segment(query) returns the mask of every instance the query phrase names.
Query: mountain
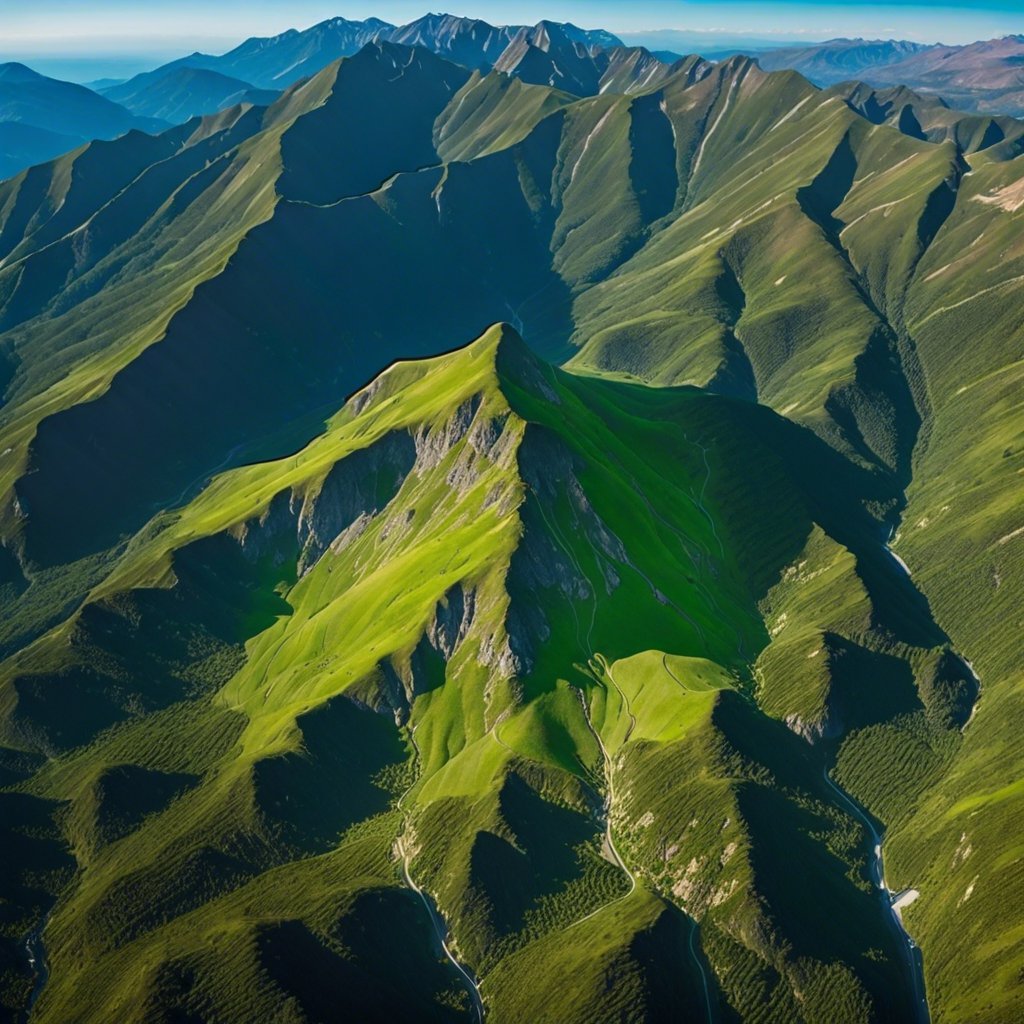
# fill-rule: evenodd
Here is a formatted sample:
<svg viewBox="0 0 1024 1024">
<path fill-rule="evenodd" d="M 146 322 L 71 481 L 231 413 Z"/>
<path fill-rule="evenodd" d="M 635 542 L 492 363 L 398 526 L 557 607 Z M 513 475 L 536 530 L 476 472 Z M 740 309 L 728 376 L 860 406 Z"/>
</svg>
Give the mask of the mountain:
<svg viewBox="0 0 1024 1024">
<path fill-rule="evenodd" d="M 775 48 L 757 52 L 758 62 L 767 70 L 793 69 L 817 84 L 826 86 L 858 78 L 869 77 L 875 69 L 936 50 L 939 47 L 902 40 L 843 39 L 830 40 L 816 45 Z"/>
<path fill-rule="evenodd" d="M 72 139 L 72 145 L 94 138 L 110 139 L 133 129 L 153 131 L 166 127 L 166 123 L 150 118 L 139 118 L 118 104 L 95 93 L 86 87 L 45 77 L 18 63 L 0 64 L 0 123 L 13 122 Z"/>
<path fill-rule="evenodd" d="M 541 22 L 537 27 L 544 26 L 557 26 L 570 39 L 589 47 L 595 47 L 605 49 L 611 49 L 623 46 L 622 40 L 617 36 L 605 30 L 591 30 L 583 29 L 571 23 L 563 23 Z"/>
<path fill-rule="evenodd" d="M 373 1006 L 379 984 L 396 1015 L 461 1020 L 470 1008 L 458 976 L 430 956 L 430 919 L 390 869 L 391 850 L 411 889 L 425 887 L 459 941 L 450 956 L 486 982 L 488 1012 L 496 1019 L 603 1019 L 608 978 L 622 1006 L 654 1019 L 703 1004 L 703 966 L 779 958 L 773 1002 L 796 1013 L 796 985 L 822 1006 L 871 1002 L 882 1019 L 905 1019 L 898 946 L 871 892 L 849 885 L 835 851 L 860 864 L 856 832 L 805 742 L 750 703 L 751 676 L 738 648 L 767 643 L 753 596 L 794 557 L 810 558 L 847 597 L 832 626 L 868 620 L 870 603 L 831 528 L 870 559 L 870 520 L 856 514 L 817 526 L 806 469 L 783 461 L 769 483 L 750 469 L 791 450 L 797 434 L 769 412 L 687 389 L 650 408 L 642 389 L 559 373 L 536 359 L 507 325 L 451 356 L 389 369 L 324 423 L 326 429 L 293 459 L 252 465 L 229 475 L 137 542 L 69 623 L 72 645 L 46 644 L 17 674 L 20 699 L 11 722 L 57 752 L 87 746 L 76 813 L 91 884 L 63 908 L 39 1015 L 103 1017 L 120 951 L 89 923 L 108 916 L 138 957 L 209 964 L 210 928 L 240 933 L 219 955 L 233 982 L 199 982 L 180 994 L 139 974 L 122 1019 L 136 1019 L 154 999 L 167 1011 L 203 999 L 227 1017 L 274 1018 L 292 998 L 308 1016 L 343 993 L 349 1010 Z M 792 843 L 850 930 L 838 937 L 826 912 L 800 914 L 800 886 L 778 884 Z M 105 652 L 112 678 L 150 680 L 113 705 L 96 701 L 97 681 L 75 682 Z M 163 755 L 139 734 L 132 704 L 162 716 L 164 734 L 195 737 Z M 803 639 L 872 662 L 871 632 L 857 644 L 837 634 Z M 875 948 L 883 960 L 834 993 L 835 962 L 860 963 Z M 69 731 L 49 704 L 58 693 L 93 710 Z M 913 688 L 891 667 L 886 707 L 914 706 Z M 802 628 L 808 596 L 779 590 L 771 599 Z M 402 990 L 385 984 L 392 966 L 377 944 L 404 946 Z M 212 907 L 182 878 L 196 875 L 232 894 Z M 129 898 L 122 900 L 118 850 L 127 841 L 135 850 Z M 720 996 L 745 1013 L 755 995 L 730 981 Z M 789 940 L 824 951 L 822 957 L 785 962 Z M 309 956 L 331 971 L 295 989 Z M 839 466 L 821 441 L 800 455 Z M 95 946 L 88 968 L 70 967 L 83 943 Z M 758 507 L 766 485 L 776 511 L 767 523 Z M 359 647 L 335 646 L 364 620 Z M 751 535 L 775 541 L 755 558 Z M 396 592 L 395 572 L 418 582 Z M 704 777 L 694 786 L 686 767 L 699 765 Z M 110 723 L 119 748 L 102 739 Z"/>
<path fill-rule="evenodd" d="M 124 84 L 128 79 L 124 78 L 102 78 L 82 83 L 88 88 L 96 92 L 101 92 L 105 89 Z"/>
<path fill-rule="evenodd" d="M 771 49 L 756 52 L 759 63 L 768 70 L 789 69 L 797 70 L 819 85 L 827 86 L 861 77 L 874 86 L 908 87 L 919 91 L 938 94 L 952 106 L 981 112 L 1008 115 L 1024 115 L 1024 79 L 1021 68 L 1024 57 L 1024 36 L 1008 36 L 1003 38 L 958 46 L 928 45 L 892 40 L 874 41 L 839 39 L 816 46 Z"/>
<path fill-rule="evenodd" d="M 59 134 L 16 121 L 2 121 L 0 125 L 0 179 L 11 176 L 28 166 L 45 162 L 75 147 L 80 142 L 76 137 Z"/>
<path fill-rule="evenodd" d="M 394 26 L 373 17 L 364 21 L 351 21 L 337 16 L 302 31 L 291 29 L 274 37 L 249 39 L 222 56 L 210 56 L 197 53 L 174 63 L 214 71 L 250 83 L 256 88 L 279 90 L 305 77 L 315 74 L 340 57 L 351 55 Z"/>
<path fill-rule="evenodd" d="M 661 61 L 645 50 L 624 48 L 620 45 L 608 50 L 589 45 L 563 26 L 548 22 L 541 22 L 536 27 L 520 29 L 495 64 L 496 70 L 535 85 L 546 85 L 580 95 L 593 95 L 613 87 L 615 91 L 627 92 L 634 88 L 656 84 L 677 69 Z"/>
<path fill-rule="evenodd" d="M 518 26 L 495 27 L 477 19 L 464 18 L 446 14 L 429 14 L 406 25 L 382 31 L 379 37 L 401 45 L 424 47 L 445 58 L 473 69 L 490 70 L 519 30 Z"/>
<path fill-rule="evenodd" d="M 1024 36 L 1008 36 L 1002 38 L 955 47 L 939 47 L 913 55 L 879 68 L 873 79 L 878 84 L 902 84 L 940 94 L 950 103 L 985 112 L 1024 114 Z"/>
<path fill-rule="evenodd" d="M 933 95 L 919 94 L 902 86 L 878 90 L 858 81 L 835 86 L 831 91 L 873 123 L 893 125 L 906 135 L 935 142 L 952 141 L 961 151 L 972 153 L 999 147 L 997 152 L 1010 157 L 1024 151 L 1024 122 L 1010 117 L 963 113 L 952 109 L 941 99 Z"/>
<path fill-rule="evenodd" d="M 93 143 L 0 184 L 0 432 L 0 749 L 5 908 L 0 995 L 7 1010 L 47 1021 L 419 1019 L 566 1022 L 676 1019 L 906 1021 L 934 1020 L 1013 1020 L 1020 1016 L 1021 769 L 1020 316 L 1024 174 L 1014 122 L 957 114 L 928 98 L 858 87 L 822 91 L 794 72 L 766 72 L 751 60 L 685 61 L 656 82 L 584 96 L 380 40 L 287 89 L 269 108 L 238 106 L 167 130 Z"/>
<path fill-rule="evenodd" d="M 653 30 L 621 33 L 621 37 L 626 45 L 644 47 L 654 51 L 663 50 L 682 55 L 698 53 L 710 59 L 718 52 L 733 57 L 739 53 L 757 53 L 782 47 L 793 48 L 810 45 L 797 37 L 789 38 L 775 34 L 759 34 L 740 31 L 709 30 L 655 29 Z"/>
<path fill-rule="evenodd" d="M 528 81 L 560 76 L 553 68 L 543 75 L 535 65 L 559 58 L 576 68 L 558 86 L 595 92 L 607 61 L 594 51 L 623 47 L 619 38 L 602 30 L 584 30 L 570 23 L 541 22 L 534 26 L 493 26 L 481 20 L 445 14 L 428 14 L 404 26 L 394 26 L 371 17 L 364 22 L 334 18 L 302 31 L 292 30 L 271 38 L 252 38 L 221 57 L 196 53 L 157 70 L 157 75 L 187 67 L 216 71 L 263 89 L 279 90 L 317 72 L 338 58 L 353 55 L 369 42 L 388 42 L 408 46 L 419 46 L 473 70 L 488 71 L 510 50 L 502 65 L 508 73 L 520 74 L 519 67 L 527 51 L 537 50 L 544 54 L 536 63 L 528 59 L 522 73 Z M 603 67 L 595 72 L 595 61 Z"/>
<path fill-rule="evenodd" d="M 203 114 L 213 113 L 239 103 L 267 106 L 279 96 L 275 91 L 254 89 L 247 83 L 210 70 L 180 66 L 174 68 L 145 73 L 126 82 L 103 89 L 102 94 L 138 116 L 156 118 L 168 123 L 177 124 Z"/>
</svg>

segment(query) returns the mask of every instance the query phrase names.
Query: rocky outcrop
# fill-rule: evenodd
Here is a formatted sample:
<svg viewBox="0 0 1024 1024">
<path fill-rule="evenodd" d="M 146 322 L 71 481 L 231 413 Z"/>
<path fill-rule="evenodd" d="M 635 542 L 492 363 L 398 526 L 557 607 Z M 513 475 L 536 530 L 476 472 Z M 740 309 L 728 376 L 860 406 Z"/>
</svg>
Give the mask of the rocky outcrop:
<svg viewBox="0 0 1024 1024">
<path fill-rule="evenodd" d="M 426 424 L 417 429 L 414 435 L 416 458 L 416 473 L 420 476 L 437 467 L 448 453 L 467 435 L 481 403 L 481 396 L 477 394 L 463 402 L 447 420 L 439 424 Z"/>
<path fill-rule="evenodd" d="M 840 717 L 828 706 L 821 718 L 806 720 L 796 713 L 786 716 L 785 723 L 789 729 L 807 741 L 812 744 L 841 735 L 845 728 Z"/>
<path fill-rule="evenodd" d="M 390 503 L 415 464 L 417 444 L 409 434 L 396 431 L 338 461 L 316 489 L 284 491 L 278 494 L 259 517 L 244 522 L 232 531 L 245 553 L 254 561 L 271 554 L 279 561 L 297 553 L 299 576 L 309 571 L 328 549 L 342 550 L 365 530 L 372 518 Z"/>
</svg>

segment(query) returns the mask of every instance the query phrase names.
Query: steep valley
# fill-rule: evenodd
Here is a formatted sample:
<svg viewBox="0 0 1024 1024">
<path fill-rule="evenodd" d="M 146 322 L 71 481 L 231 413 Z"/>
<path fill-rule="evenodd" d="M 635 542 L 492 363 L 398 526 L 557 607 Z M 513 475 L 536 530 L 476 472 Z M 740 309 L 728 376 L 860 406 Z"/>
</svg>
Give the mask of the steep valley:
<svg viewBox="0 0 1024 1024">
<path fill-rule="evenodd" d="M 1021 405 L 1022 157 L 965 115 L 876 116 L 878 96 L 817 89 L 794 72 L 764 72 L 750 59 L 679 62 L 667 75 L 585 96 L 378 41 L 290 87 L 268 108 L 247 103 L 160 134 L 95 143 L 0 183 L 0 653 L 0 800 L 5 864 L 0 986 L 4 1014 L 38 1021 L 282 1021 L 371 1020 L 1011 1022 L 1024 1013 L 1020 633 L 1024 586 Z"/>
</svg>

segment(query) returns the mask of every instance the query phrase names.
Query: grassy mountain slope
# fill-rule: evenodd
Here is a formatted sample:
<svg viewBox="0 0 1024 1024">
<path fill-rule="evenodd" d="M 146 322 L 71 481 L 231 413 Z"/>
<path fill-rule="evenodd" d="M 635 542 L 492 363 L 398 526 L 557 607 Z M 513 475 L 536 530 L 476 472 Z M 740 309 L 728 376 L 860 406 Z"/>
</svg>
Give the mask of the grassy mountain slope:
<svg viewBox="0 0 1024 1024">
<path fill-rule="evenodd" d="M 1024 122 L 1007 116 L 973 115 L 954 110 L 937 97 L 919 94 L 902 86 L 885 89 L 874 89 L 861 82 L 839 85 L 833 91 L 875 124 L 887 123 L 898 127 L 904 134 L 934 142 L 953 141 L 960 150 L 968 154 L 995 147 L 1002 158 L 1011 158 L 1021 152 Z"/>
<path fill-rule="evenodd" d="M 911 919 L 925 942 L 932 936 L 938 990 L 949 1003 L 948 1019 L 1002 1019 L 1019 994 L 1019 950 L 1007 914 L 1017 882 L 1021 804 L 1015 743 L 1010 738 L 1021 719 L 1021 671 L 1018 639 L 1021 577 L 1020 426 L 1017 410 L 1020 322 L 1013 296 L 1021 272 L 1013 165 L 978 160 L 944 233 L 922 263 L 906 317 L 919 349 L 934 414 L 896 546 L 928 594 L 937 615 L 971 658 L 982 681 L 982 698 L 960 757 L 909 825 L 898 849 L 900 860 L 925 871 L 940 899 L 923 903 Z M 965 255 L 986 271 L 975 282 L 960 279 L 955 266 Z M 972 935 L 971 954 L 963 960 L 963 944 L 948 931 L 951 918 L 960 936 Z M 989 223 L 985 213 L 994 206 L 1003 212 L 996 223 Z M 965 332 L 978 341 L 970 346 L 953 342 Z M 963 986 L 952 983 L 954 961 L 958 977 L 971 981 Z"/>
<path fill-rule="evenodd" d="M 887 885 L 921 892 L 902 916 L 922 951 L 933 1020 L 1013 1020 L 1021 1004 L 1016 871 L 1019 558 L 1017 372 L 1020 157 L 938 120 L 934 141 L 789 73 L 767 74 L 747 60 L 685 64 L 651 90 L 583 98 L 381 43 L 291 89 L 268 110 L 236 108 L 165 133 L 94 144 L 0 185 L 0 307 L 5 393 L 2 421 L 5 766 L 17 856 L 47 866 L 32 877 L 13 870 L 7 937 L 23 936 L 63 894 L 44 935 L 52 969 L 37 1012 L 58 1021 L 84 990 L 91 1019 L 185 1015 L 319 1019 L 350 982 L 363 1008 L 391 981 L 385 950 L 401 947 L 419 1012 L 443 1020 L 472 1014 L 465 977 L 430 950 L 437 906 L 494 1019 L 619 1019 L 682 1005 L 748 1020 L 908 1020 L 912 987 L 906 942 L 874 887 L 865 822 L 822 775 L 827 768 L 885 835 Z M 502 319 L 568 373 L 536 362 L 505 329 L 454 355 L 379 372 L 398 356 L 434 356 Z M 22 1001 L 32 982 L 11 946 L 6 998 Z M 300 962 L 343 980 L 329 992 L 308 986 Z"/>
<path fill-rule="evenodd" d="M 863 836 L 821 779 L 828 760 L 753 703 L 752 658 L 777 644 L 758 605 L 768 583 L 811 542 L 851 552 L 832 586 L 857 593 L 856 557 L 870 562 L 870 517 L 856 510 L 869 476 L 848 473 L 823 442 L 756 407 L 687 389 L 662 391 L 570 377 L 538 362 L 508 326 L 447 358 L 395 366 L 354 398 L 295 456 L 225 473 L 189 505 L 160 514 L 137 536 L 77 612 L 4 667 L 5 743 L 42 749 L 50 759 L 18 789 L 27 800 L 54 802 L 80 873 L 46 927 L 51 980 L 37 1004 L 38 1019 L 146 1018 L 157 1007 L 240 1019 L 285 1013 L 312 1020 L 331 992 L 304 988 L 302 964 L 310 959 L 353 979 L 356 1007 L 395 967 L 377 951 L 400 941 L 411 980 L 403 1005 L 427 1016 L 466 1016 L 457 974 L 431 965 L 429 922 L 400 881 L 399 866 L 434 900 L 453 936 L 448 946 L 477 979 L 491 1019 L 608 1020 L 619 1012 L 662 1017 L 681 1000 L 699 1013 L 705 998 L 751 1019 L 906 1019 L 898 944 L 865 880 Z M 880 690 L 873 717 L 926 716 L 914 676 L 929 649 L 892 643 L 909 629 L 876 607 L 877 625 L 817 612 L 815 622 L 861 657 L 892 661 L 892 692 Z M 842 503 L 813 493 L 816 459 L 844 475 Z M 811 912 L 786 866 L 795 856 L 827 899 Z M 796 624 L 810 621 L 789 596 L 774 596 Z M 67 731 L 67 706 L 91 709 Z M 835 913 L 849 922 L 841 937 L 830 925 Z M 956 732 L 936 723 L 936 739 Z"/>
</svg>

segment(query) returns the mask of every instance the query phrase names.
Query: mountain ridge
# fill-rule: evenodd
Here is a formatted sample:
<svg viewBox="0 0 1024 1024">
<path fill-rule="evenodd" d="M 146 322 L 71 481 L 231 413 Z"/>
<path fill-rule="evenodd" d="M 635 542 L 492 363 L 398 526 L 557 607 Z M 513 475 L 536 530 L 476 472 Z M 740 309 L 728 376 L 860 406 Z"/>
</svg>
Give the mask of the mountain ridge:
<svg viewBox="0 0 1024 1024">
<path fill-rule="evenodd" d="M 441 874 L 422 854 L 427 835 L 437 828 L 436 814 L 454 800 L 469 808 L 481 798 L 468 766 L 478 757 L 511 759 L 510 769 L 522 755 L 518 750 L 534 751 L 533 731 L 549 714 L 569 728 L 585 760 L 605 758 L 608 786 L 616 773 L 634 779 L 633 786 L 649 787 L 663 777 L 656 767 L 669 757 L 680 757 L 689 742 L 739 744 L 748 757 L 770 757 L 756 745 L 767 740 L 782 742 L 783 726 L 758 725 L 738 692 L 744 684 L 733 675 L 741 663 L 719 667 L 708 661 L 666 654 L 630 662 L 613 654 L 616 644 L 633 645 L 637 640 L 627 634 L 612 642 L 609 624 L 647 588 L 660 595 L 661 612 L 647 611 L 648 624 L 632 618 L 630 628 L 652 638 L 666 628 L 685 649 L 705 648 L 708 654 L 733 649 L 732 629 L 759 631 L 734 612 L 728 626 L 717 615 L 722 602 L 749 602 L 739 577 L 728 583 L 733 573 L 742 572 L 725 554 L 716 555 L 714 520 L 708 521 L 706 485 L 696 500 L 695 480 L 689 481 L 687 543 L 698 543 L 710 561 L 697 572 L 707 581 L 719 574 L 713 599 L 698 582 L 671 581 L 665 567 L 628 548 L 618 532 L 625 514 L 611 505 L 593 480 L 583 486 L 585 462 L 596 472 L 595 444 L 602 431 L 618 430 L 621 458 L 628 449 L 621 431 L 630 420 L 623 415 L 640 396 L 632 386 L 580 380 L 546 369 L 508 327 L 498 327 L 470 348 L 434 359 L 427 374 L 427 364 L 405 362 L 385 372 L 367 390 L 357 393 L 329 430 L 298 457 L 299 476 L 288 462 L 247 467 L 230 475 L 199 499 L 196 507 L 145 540 L 104 585 L 98 588 L 77 616 L 75 649 L 84 650 L 119 628 L 113 618 L 124 614 L 126 596 L 118 597 L 127 583 L 137 596 L 128 603 L 144 601 L 130 617 L 146 630 L 148 597 L 153 581 L 186 597 L 201 583 L 204 565 L 219 564 L 236 544 L 256 566 L 265 565 L 274 551 L 290 550 L 287 531 L 300 530 L 297 576 L 289 602 L 294 610 L 278 620 L 283 636 L 271 626 L 266 656 L 252 651 L 253 673 L 228 682 L 224 697 L 229 707 L 246 708 L 250 724 L 240 738 L 242 766 L 255 756 L 251 779 L 261 811 L 286 829 L 297 826 L 302 809 L 279 811 L 272 798 L 281 771 L 290 771 L 292 742 L 274 723 L 295 716 L 312 751 L 319 751 L 312 727 L 311 697 L 324 708 L 336 708 L 337 702 L 320 704 L 336 684 L 329 679 L 349 679 L 357 701 L 406 723 L 414 710 L 423 776 L 419 785 L 405 791 L 422 804 L 411 831 L 407 823 L 399 849 L 407 852 L 405 865 L 428 884 L 447 920 L 466 921 L 471 911 L 450 880 L 460 874 L 459 861 L 468 852 L 451 845 L 452 867 Z M 446 504 L 483 501 L 481 516 L 459 519 L 463 544 L 447 557 L 451 579 L 426 573 L 423 583 L 437 592 L 416 598 L 429 613 L 423 626 L 407 606 L 387 613 L 402 632 L 379 652 L 372 645 L 362 657 L 366 667 L 334 668 L 319 662 L 314 676 L 295 662 L 295 675 L 286 687 L 266 686 L 266 673 L 258 668 L 267 655 L 277 658 L 319 620 L 321 613 L 301 612 L 299 593 L 313 595 L 329 583 L 338 556 L 358 557 L 380 530 L 380 541 L 393 551 L 401 540 L 405 558 L 422 549 L 424 558 L 437 547 L 421 540 L 409 548 L 408 530 L 423 531 L 444 520 Z M 654 864 L 638 853 L 642 883 L 632 894 L 615 891 L 577 912 L 578 920 L 561 918 L 564 927 L 578 929 L 587 917 L 628 900 L 642 930 L 653 911 L 659 921 L 667 911 L 655 910 L 672 892 L 703 919 L 702 937 L 721 927 L 734 938 L 721 937 L 716 941 L 737 942 L 735 911 L 726 909 L 739 887 L 756 883 L 729 879 L 737 869 L 743 872 L 748 853 L 735 854 L 736 846 L 726 845 L 722 866 L 695 871 L 684 855 L 670 870 L 669 879 L 656 883 Z M 434 720 L 445 713 L 442 701 L 450 683 L 439 693 L 427 667 L 440 655 L 469 680 L 489 665 L 493 674 L 484 692 L 483 722 L 469 726 L 480 710 L 468 712 L 467 726 L 471 731 L 460 754 L 446 757 L 429 738 Z M 489 939 L 472 939 L 461 930 L 457 953 L 485 977 L 491 1013 L 517 1013 L 553 996 L 549 988 L 525 1000 L 514 956 L 506 964 L 499 948 L 488 954 Z M 545 695 L 553 658 L 565 664 L 561 643 L 591 656 L 590 706 L 578 703 L 570 687 Z M 720 418 L 719 428 L 730 418 L 729 401 L 685 388 L 668 398 L 665 415 L 698 415 L 706 407 L 713 420 Z M 672 504 L 667 496 L 650 491 L 656 470 L 642 460 L 634 465 L 614 463 L 601 472 L 640 474 L 630 477 L 640 490 L 632 500 L 639 511 L 646 501 L 657 502 L 646 515 L 665 515 Z M 254 505 L 230 512 L 223 506 L 206 528 L 223 538 L 213 547 L 210 534 L 194 535 L 189 524 L 207 517 L 202 508 L 215 509 L 222 487 L 237 494 L 260 494 Z M 679 686 L 695 702 L 681 726 L 661 725 L 646 701 L 672 699 L 669 688 Z M 621 837 L 629 837 L 629 848 L 645 846 L 628 801 L 620 811 L 612 801 L 607 808 Z M 57 927 L 64 935 L 57 948 L 74 955 L 74 914 L 88 914 L 89 895 L 83 892 L 81 908 L 67 907 Z M 559 604 L 568 598 L 596 604 L 588 632 L 574 613 L 567 623 Z M 542 771 L 554 774 L 546 786 L 559 786 L 577 816 L 585 805 L 565 782 L 557 782 L 566 762 L 559 758 Z M 726 807 L 760 836 L 755 809 L 737 795 Z M 817 788 L 817 774 L 797 760 L 789 784 Z M 482 544 L 471 536 L 496 529 L 495 515 L 507 522 L 507 541 Z M 850 892 L 845 898 L 858 916 L 870 921 L 874 913 L 869 898 Z M 26 696 L 32 692 L 33 662 L 20 659 L 18 691 Z M 44 710 L 22 697 L 14 722 L 27 724 L 26 714 L 43 721 Z M 707 455 L 697 443 L 683 460 L 700 478 Z M 61 991 L 50 987 L 39 1006 L 43 1013 L 60 1013 Z M 424 489 L 435 471 L 449 482 L 441 497 L 429 500 Z M 561 642 L 538 647 L 537 615 Z M 607 657 L 598 657 L 588 645 L 605 633 L 613 644 Z M 137 924 L 128 924 L 129 933 L 143 938 L 154 926 L 144 911 Z M 352 492 L 351 486 L 368 468 L 382 482 Z M 568 511 L 583 544 L 568 542 L 564 526 Z M 494 922 L 483 929 L 502 931 L 500 906 L 496 903 L 487 915 Z M 886 1005 L 880 978 L 868 983 L 879 1008 Z M 238 852 L 245 861 L 257 856 L 251 867 L 243 868 L 243 877 L 258 869 L 262 854 Z M 656 465 L 683 455 L 669 450 L 659 455 L 648 449 Z M 614 606 L 599 616 L 598 586 Z M 441 501 L 430 517 L 420 520 L 424 501 Z M 775 939 L 754 940 L 752 947 L 764 956 Z M 291 498 L 283 500 L 277 480 L 291 480 Z M 364 570 L 345 584 L 365 589 L 367 578 Z M 509 578 L 504 590 L 495 590 L 494 569 Z M 403 492 L 417 505 L 411 518 L 403 510 Z M 656 990 L 643 997 L 639 988 L 631 998 L 653 999 L 652 1008 L 660 1006 Z M 63 626 L 41 650 L 56 651 Z M 95 851 L 95 870 L 101 870 L 106 857 L 101 846 Z M 567 414 L 576 427 L 571 433 L 556 424 Z M 672 666 L 661 677 L 650 676 L 655 664 Z M 50 734 L 54 743 L 75 743 L 78 738 Z M 583 1007 L 576 1001 L 562 1004 L 567 1012 L 580 1013 Z M 522 838 L 532 810 L 526 808 L 527 818 L 514 826 Z M 725 844 L 732 833 L 715 822 L 709 836 L 727 832 Z M 553 461 L 562 468 L 557 482 L 548 473 Z M 863 925 L 878 932 L 876 941 L 886 943 L 882 926 Z M 480 832 L 467 855 L 476 862 Z M 585 392 L 596 400 L 601 414 L 591 411 L 594 401 L 580 401 Z M 686 1000 L 698 998 L 695 987 L 679 993 Z M 502 610 L 498 625 L 487 625 L 496 608 Z M 354 478 L 343 469 L 362 460 Z M 409 433 L 402 433 L 403 418 L 412 414 Z M 378 572 L 393 572 L 377 555 Z M 682 610 L 680 594 L 695 587 Z M 163 561 L 175 548 L 183 539 L 187 547 Z M 901 1020 L 894 1006 L 880 1012 Z M 466 700 L 456 688 L 447 699 Z M 763 841 L 737 835 L 744 845 Z M 805 962 L 799 971 L 815 973 L 810 962 Z M 785 986 L 774 996 L 786 1004 Z M 341 439 L 357 438 L 354 451 Z M 720 947 L 707 954 L 714 959 L 724 954 Z M 514 676 L 523 680 L 517 685 L 503 681 Z M 742 992 L 731 991 L 730 998 L 743 1000 Z M 331 467 L 340 445 L 342 460 Z M 826 865 L 822 850 L 812 857 Z M 416 396 L 435 396 L 425 405 Z M 671 562 L 681 555 L 664 550 Z M 348 508 L 337 503 L 347 493 Z M 777 892 L 769 900 L 790 899 Z M 591 422 L 591 430 L 582 430 L 582 422 Z M 383 486 L 396 472 L 397 482 Z M 630 750 L 633 760 L 620 763 Z M 375 418 L 380 425 L 364 430 Z M 333 601 L 323 609 L 340 609 Z M 763 926 L 783 927 L 779 920 Z M 152 885 L 164 886 L 154 874 Z M 710 748 L 704 754 L 715 764 Z M 795 739 L 787 741 L 795 754 Z M 850 993 L 853 1005 L 861 998 Z"/>
<path fill-rule="evenodd" d="M 464 978 L 435 952 L 428 895 L 494 1021 L 718 1011 L 750 1019 L 906 1020 L 914 1014 L 915 968 L 879 880 L 878 828 L 888 884 L 922 893 L 900 913 L 920 950 L 933 1014 L 1015 1014 L 1015 798 L 1019 563 L 1017 366 L 1020 155 L 971 120 L 958 130 L 920 97 L 819 90 L 793 72 L 766 73 L 749 59 L 683 66 L 647 90 L 584 97 L 454 65 L 424 51 L 378 42 L 286 91 L 270 108 L 235 108 L 164 133 L 93 144 L 0 185 L 0 304 L 4 381 L 1 721 L 19 918 L 5 933 L 8 1005 L 21 1006 L 31 983 L 19 939 L 40 924 L 51 974 L 36 1004 L 40 1019 L 151 1019 L 154 1012 L 322 1018 L 338 998 L 368 1010 L 391 976 L 382 950 L 403 950 L 403 1001 L 429 1020 L 473 1017 Z"/>
<path fill-rule="evenodd" d="M 243 103 L 266 107 L 277 98 L 278 92 L 254 89 L 246 82 L 206 69 L 182 66 L 165 71 L 156 71 L 138 76 L 126 82 L 100 90 L 102 94 L 137 115 L 156 118 L 171 124 L 177 124 L 205 114 L 213 114 L 223 109 Z"/>
<path fill-rule="evenodd" d="M 759 53 L 758 58 L 769 71 L 787 67 L 801 71 L 817 84 L 828 87 L 848 78 L 863 78 L 875 86 L 902 86 L 937 94 L 953 105 L 983 113 L 1019 116 L 1024 110 L 1021 104 L 1019 77 L 1016 72 L 1024 45 L 1018 35 L 955 46 L 911 44 L 892 40 L 832 40 L 822 44 L 790 49 L 776 49 Z"/>
<path fill-rule="evenodd" d="M 569 23 L 540 22 L 531 29 L 524 26 L 493 26 L 481 20 L 440 13 L 425 15 L 405 25 L 395 26 L 375 18 L 359 21 L 331 18 L 303 30 L 292 29 L 273 37 L 252 37 L 221 57 L 196 53 L 164 67 L 186 64 L 224 73 L 250 83 L 257 88 L 281 89 L 308 75 L 316 73 L 336 59 L 353 55 L 369 42 L 393 42 L 402 45 L 422 45 L 436 53 L 473 69 L 488 70 L 517 34 L 523 32 L 545 32 L 549 26 L 566 39 L 585 47 L 622 46 L 618 38 L 602 30 L 587 31 Z"/>
</svg>

